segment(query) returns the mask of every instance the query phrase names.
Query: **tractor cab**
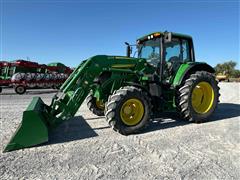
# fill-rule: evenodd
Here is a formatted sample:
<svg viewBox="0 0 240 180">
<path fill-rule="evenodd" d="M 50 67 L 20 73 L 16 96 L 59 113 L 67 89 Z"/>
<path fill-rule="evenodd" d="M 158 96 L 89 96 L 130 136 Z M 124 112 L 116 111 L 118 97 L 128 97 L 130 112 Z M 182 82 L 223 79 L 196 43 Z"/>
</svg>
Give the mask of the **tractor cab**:
<svg viewBox="0 0 240 180">
<path fill-rule="evenodd" d="M 192 38 L 186 35 L 168 32 L 155 32 L 142 37 L 137 40 L 138 57 L 146 59 L 148 63 L 152 66 L 156 68 L 156 71 L 162 80 L 169 81 L 170 78 L 175 75 L 181 64 L 188 62 L 194 62 L 195 60 L 193 46 Z"/>
</svg>

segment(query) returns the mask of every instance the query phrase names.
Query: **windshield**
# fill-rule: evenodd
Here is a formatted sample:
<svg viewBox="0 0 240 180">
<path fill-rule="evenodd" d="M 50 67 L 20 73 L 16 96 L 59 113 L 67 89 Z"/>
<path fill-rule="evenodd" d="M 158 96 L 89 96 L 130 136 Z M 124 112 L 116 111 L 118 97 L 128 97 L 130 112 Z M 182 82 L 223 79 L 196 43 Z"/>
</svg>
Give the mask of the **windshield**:
<svg viewBox="0 0 240 180">
<path fill-rule="evenodd" d="M 155 39 L 151 40 L 148 40 L 140 44 L 139 43 L 138 50 L 139 54 L 138 55 L 139 58 L 145 58 L 149 64 L 150 64 L 156 68 L 160 60 L 160 39 L 158 38 Z"/>
</svg>

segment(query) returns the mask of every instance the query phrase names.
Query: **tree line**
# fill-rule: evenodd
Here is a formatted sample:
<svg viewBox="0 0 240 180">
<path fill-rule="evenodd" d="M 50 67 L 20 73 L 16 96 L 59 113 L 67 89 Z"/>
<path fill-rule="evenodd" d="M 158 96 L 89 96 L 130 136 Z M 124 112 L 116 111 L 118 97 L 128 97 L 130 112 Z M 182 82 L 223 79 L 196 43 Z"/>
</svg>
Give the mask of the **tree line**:
<svg viewBox="0 0 240 180">
<path fill-rule="evenodd" d="M 214 68 L 216 72 L 216 75 L 220 74 L 225 75 L 227 75 L 232 78 L 240 78 L 240 70 L 238 69 L 236 69 L 237 62 L 233 61 L 227 61 L 229 62 L 225 62 L 221 64 L 217 64 Z"/>
</svg>

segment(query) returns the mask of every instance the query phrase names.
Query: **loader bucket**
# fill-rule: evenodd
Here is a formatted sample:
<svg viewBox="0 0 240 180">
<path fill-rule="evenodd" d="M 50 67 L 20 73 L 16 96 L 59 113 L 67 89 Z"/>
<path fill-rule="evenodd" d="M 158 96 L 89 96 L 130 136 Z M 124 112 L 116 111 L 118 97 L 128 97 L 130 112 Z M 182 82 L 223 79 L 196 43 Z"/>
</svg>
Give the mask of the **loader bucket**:
<svg viewBox="0 0 240 180">
<path fill-rule="evenodd" d="M 48 135 L 47 114 L 46 106 L 43 102 L 40 97 L 34 97 L 28 107 L 23 113 L 23 118 L 21 123 L 12 137 L 10 141 L 5 148 L 4 151 L 5 152 L 11 151 L 24 148 L 29 147 L 43 143 L 48 141 Z"/>
</svg>

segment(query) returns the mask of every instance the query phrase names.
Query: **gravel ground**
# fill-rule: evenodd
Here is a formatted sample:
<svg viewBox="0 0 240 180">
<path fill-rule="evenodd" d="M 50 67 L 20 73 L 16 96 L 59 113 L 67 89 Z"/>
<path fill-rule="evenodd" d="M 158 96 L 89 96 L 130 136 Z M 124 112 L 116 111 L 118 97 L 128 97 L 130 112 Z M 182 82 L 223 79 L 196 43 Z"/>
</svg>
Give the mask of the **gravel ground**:
<svg viewBox="0 0 240 180">
<path fill-rule="evenodd" d="M 140 134 L 127 136 L 123 136 L 113 131 L 107 124 L 104 118 L 95 116 L 88 111 L 85 102 L 82 106 L 75 117 L 71 120 L 59 126 L 56 130 L 51 133 L 49 142 L 45 145 L 7 153 L 0 152 L 0 179 L 229 179 L 240 179 L 240 144 L 240 130 L 240 83 L 220 83 L 220 104 L 218 109 L 208 122 L 201 124 L 191 124 L 175 119 L 159 119 L 152 122 L 148 128 Z M 30 91 L 25 95 L 15 95 L 12 89 L 3 89 L 3 93 L 0 96 L 0 116 L 1 122 L 0 133 L 1 141 L 0 150 L 2 150 L 21 121 L 22 113 L 30 102 L 33 96 L 40 96 L 46 103 L 50 103 L 51 99 L 55 92 L 51 90 L 34 90 Z"/>
</svg>

